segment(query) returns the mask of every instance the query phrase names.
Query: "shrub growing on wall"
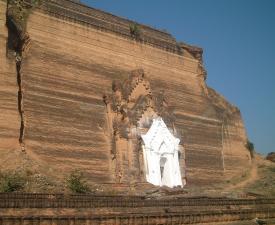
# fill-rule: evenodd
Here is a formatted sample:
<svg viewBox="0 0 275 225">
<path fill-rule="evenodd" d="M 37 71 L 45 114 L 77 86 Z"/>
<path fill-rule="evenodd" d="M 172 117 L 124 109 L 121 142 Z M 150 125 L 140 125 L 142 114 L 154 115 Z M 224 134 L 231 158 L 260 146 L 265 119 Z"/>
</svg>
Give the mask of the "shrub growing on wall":
<svg viewBox="0 0 275 225">
<path fill-rule="evenodd" d="M 139 26 L 136 24 L 132 24 L 128 27 L 130 28 L 130 32 L 131 36 L 136 38 L 140 38 L 141 32 Z"/>
</svg>

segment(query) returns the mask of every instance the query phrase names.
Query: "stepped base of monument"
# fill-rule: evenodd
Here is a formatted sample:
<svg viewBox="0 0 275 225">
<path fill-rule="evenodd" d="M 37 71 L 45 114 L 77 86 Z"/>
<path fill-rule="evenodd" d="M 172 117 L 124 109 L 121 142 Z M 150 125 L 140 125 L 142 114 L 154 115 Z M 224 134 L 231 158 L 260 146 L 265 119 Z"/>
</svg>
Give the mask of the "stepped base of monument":
<svg viewBox="0 0 275 225">
<path fill-rule="evenodd" d="M 146 196 L 118 196 L 80 195 L 46 194 L 21 194 L 0 194 L 0 225 L 8 225 L 12 224 L 21 225 L 31 224 L 58 225 L 69 224 L 67 225 L 98 224 L 114 225 L 129 224 L 200 224 L 204 223 L 209 224 L 248 224 L 257 218 L 262 221 L 275 219 L 275 198 L 238 199 L 199 197 L 187 198 L 179 197 L 171 199 L 169 196 L 165 199 L 156 197 L 147 198 Z"/>
</svg>

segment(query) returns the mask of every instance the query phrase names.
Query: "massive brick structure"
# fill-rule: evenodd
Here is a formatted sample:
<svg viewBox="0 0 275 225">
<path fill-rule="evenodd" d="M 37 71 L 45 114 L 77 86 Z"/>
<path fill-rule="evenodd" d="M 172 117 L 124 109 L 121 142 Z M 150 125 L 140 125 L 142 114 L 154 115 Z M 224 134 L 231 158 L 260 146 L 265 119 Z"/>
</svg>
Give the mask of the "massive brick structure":
<svg viewBox="0 0 275 225">
<path fill-rule="evenodd" d="M 207 76 L 203 64 L 201 48 L 177 42 L 170 34 L 106 13 L 69 0 L 56 0 L 42 1 L 34 7 L 29 6 L 28 1 L 11 1 L 7 7 L 7 1 L 0 1 L 0 135 L 0 152 L 15 151 L 23 151 L 35 161 L 52 169 L 67 173 L 76 167 L 85 171 L 91 181 L 99 183 L 134 182 L 142 182 L 142 178 L 133 178 L 132 174 L 139 174 L 138 169 L 126 177 L 116 174 L 114 162 L 114 150 L 122 146 L 119 151 L 124 152 L 125 157 L 121 157 L 121 167 L 130 165 L 135 168 L 139 167 L 130 160 L 135 152 L 125 139 L 118 140 L 125 143 L 120 145 L 114 144 L 114 134 L 109 122 L 107 96 L 113 96 L 112 84 L 129 80 L 133 71 L 143 71 L 149 86 L 144 85 L 132 95 L 139 95 L 148 91 L 152 92 L 152 96 L 160 96 L 161 104 L 155 102 L 151 108 L 158 108 L 157 113 L 170 121 L 170 129 L 174 126 L 180 139 L 186 166 L 187 184 L 203 184 L 218 180 L 223 176 L 235 174 L 248 167 L 250 160 L 249 151 L 245 148 L 246 134 L 239 110 L 206 85 L 205 81 Z M 143 114 L 148 112 L 145 99 L 137 107 L 121 114 L 131 112 L 130 121 L 142 120 Z M 134 88 L 126 85 L 123 94 L 131 95 Z M 23 4 L 22 13 L 14 2 Z M 117 126 L 123 126 L 122 122 Z"/>
</svg>

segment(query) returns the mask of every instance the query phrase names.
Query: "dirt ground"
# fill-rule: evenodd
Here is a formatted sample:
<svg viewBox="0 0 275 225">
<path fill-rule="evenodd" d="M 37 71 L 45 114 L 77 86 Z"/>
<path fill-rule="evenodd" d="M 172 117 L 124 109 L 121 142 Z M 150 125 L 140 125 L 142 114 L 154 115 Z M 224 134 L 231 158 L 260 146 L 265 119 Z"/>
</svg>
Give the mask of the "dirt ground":
<svg viewBox="0 0 275 225">
<path fill-rule="evenodd" d="M 258 196 L 264 196 L 275 197 L 275 163 L 266 160 L 260 155 L 256 154 L 252 162 L 252 166 L 245 172 L 221 184 L 215 184 L 208 187 L 200 187 L 184 188 L 183 195 L 191 196 L 202 195 L 235 197 Z M 32 158 L 27 154 L 20 151 L 13 150 L 9 151 L 1 151 L 0 160 L 0 172 L 9 171 L 16 171 L 22 174 L 28 181 L 23 191 L 28 192 L 52 193 L 61 192 L 67 192 L 66 183 L 66 178 L 69 174 L 59 174 L 58 176 L 54 173 L 45 165 L 41 164 Z M 132 187 L 128 192 L 132 194 L 136 191 Z M 141 193 L 139 189 L 136 193 Z M 89 184 L 94 187 L 95 184 Z M 99 190 L 100 186 L 95 189 Z M 101 187 L 101 192 L 104 191 Z"/>
</svg>

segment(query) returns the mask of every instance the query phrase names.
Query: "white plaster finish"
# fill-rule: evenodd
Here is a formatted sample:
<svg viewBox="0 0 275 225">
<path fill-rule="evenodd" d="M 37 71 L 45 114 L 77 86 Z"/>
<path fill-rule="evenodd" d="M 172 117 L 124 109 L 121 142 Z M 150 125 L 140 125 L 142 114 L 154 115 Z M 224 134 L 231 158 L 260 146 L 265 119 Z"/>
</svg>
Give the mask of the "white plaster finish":
<svg viewBox="0 0 275 225">
<path fill-rule="evenodd" d="M 174 137 L 167 127 L 161 117 L 154 119 L 152 124 L 148 132 L 144 135 L 141 136 L 144 142 L 143 149 L 144 161 L 146 177 L 147 181 L 157 186 L 167 186 L 171 188 L 179 186 L 184 187 L 182 186 L 186 184 L 182 182 L 178 156 L 179 146 L 180 139 Z M 160 171 L 163 170 L 163 172 Z"/>
</svg>

